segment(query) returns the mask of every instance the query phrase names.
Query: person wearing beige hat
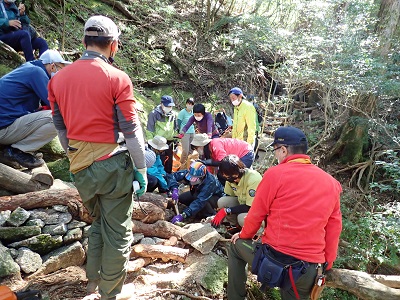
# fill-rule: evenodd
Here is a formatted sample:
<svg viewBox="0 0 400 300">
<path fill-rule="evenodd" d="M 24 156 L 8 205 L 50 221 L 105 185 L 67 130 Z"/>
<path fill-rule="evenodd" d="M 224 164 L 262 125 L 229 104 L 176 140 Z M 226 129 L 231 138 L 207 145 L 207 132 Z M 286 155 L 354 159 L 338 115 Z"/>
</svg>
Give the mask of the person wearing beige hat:
<svg viewBox="0 0 400 300">
<path fill-rule="evenodd" d="M 218 166 L 221 160 L 229 154 L 233 154 L 237 155 L 247 168 L 250 168 L 254 160 L 254 152 L 252 146 L 246 142 L 238 139 L 230 138 L 215 138 L 213 139 L 209 138 L 207 134 L 196 134 L 191 144 L 194 149 L 199 153 L 200 160 L 207 166 Z"/>
<path fill-rule="evenodd" d="M 85 22 L 83 43 L 86 49 L 81 58 L 55 75 L 49 83 L 49 99 L 53 113 L 54 123 L 58 131 L 58 135 L 70 160 L 70 171 L 74 174 L 75 184 L 83 202 L 93 219 L 89 232 L 86 273 L 88 279 L 87 294 L 93 294 L 98 289 L 101 299 L 115 299 L 122 289 L 126 276 L 131 244 L 133 239 L 132 233 L 133 189 L 132 181 L 139 181 L 139 189 L 134 192 L 139 197 L 145 193 L 147 186 L 144 137 L 137 110 L 137 105 L 134 97 L 132 82 L 127 74 L 111 65 L 118 50 L 118 41 L 120 32 L 117 26 L 110 18 L 103 16 L 92 16 Z M 124 135 L 125 147 L 118 145 L 119 131 Z"/>
<path fill-rule="evenodd" d="M 167 140 L 163 137 L 159 136 L 155 136 L 154 138 L 148 141 L 149 146 L 152 152 L 155 153 L 155 161 L 152 166 L 147 168 L 147 173 L 148 183 L 147 192 L 153 192 L 157 188 L 160 193 L 164 193 L 168 191 L 168 185 L 166 179 L 166 172 L 162 163 L 160 156 L 163 152 L 169 148 L 167 144 Z"/>
</svg>

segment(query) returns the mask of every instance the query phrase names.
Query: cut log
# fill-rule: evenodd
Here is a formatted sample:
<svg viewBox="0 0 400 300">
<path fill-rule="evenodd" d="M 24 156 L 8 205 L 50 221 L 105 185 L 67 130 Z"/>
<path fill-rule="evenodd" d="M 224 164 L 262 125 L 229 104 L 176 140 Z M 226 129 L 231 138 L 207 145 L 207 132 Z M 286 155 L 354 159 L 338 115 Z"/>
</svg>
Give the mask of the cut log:
<svg viewBox="0 0 400 300">
<path fill-rule="evenodd" d="M 375 280 L 389 287 L 393 288 L 400 289 L 400 276 L 396 275 L 384 275 L 374 274 L 370 276 Z"/>
<path fill-rule="evenodd" d="M 48 189 L 50 186 L 39 181 L 32 180 L 32 176 L 1 163 L 0 164 L 0 186 L 5 189 L 16 193 L 21 194 Z"/>
<path fill-rule="evenodd" d="M 181 239 L 186 232 L 186 230 L 167 221 L 160 220 L 152 224 L 146 224 L 140 221 L 133 220 L 133 224 L 132 229 L 133 233 L 141 233 L 148 237 L 158 237 L 168 239 L 173 236 L 178 237 L 176 238 Z"/>
<path fill-rule="evenodd" d="M 154 260 L 151 258 L 146 257 L 142 258 L 138 258 L 132 261 L 128 261 L 128 267 L 127 272 L 135 272 L 139 270 L 143 267 L 148 265 Z"/>
<path fill-rule="evenodd" d="M 140 257 L 159 258 L 166 262 L 167 261 L 172 260 L 181 262 L 185 262 L 187 257 L 189 253 L 189 249 L 184 249 L 176 247 L 160 245 L 154 245 L 138 244 L 133 247 L 131 253 L 131 257 Z"/>
<path fill-rule="evenodd" d="M 361 299 L 370 300 L 391 300 L 400 299 L 400 290 L 389 287 L 381 283 L 374 279 L 371 275 L 364 272 L 357 271 L 344 269 L 333 269 L 327 272 L 327 286 L 330 287 L 337 288 L 348 291 Z"/>
<path fill-rule="evenodd" d="M 76 189 L 71 188 L 69 189 L 40 191 L 11 196 L 6 196 L 0 197 L 0 211 L 7 210 L 14 210 L 19 207 L 26 209 L 30 209 L 53 206 L 54 205 L 64 205 L 68 206 L 70 213 L 76 218 L 87 223 L 92 223 L 92 219 L 87 210 L 83 205 L 82 201 Z"/>
<path fill-rule="evenodd" d="M 45 164 L 40 167 L 29 170 L 27 172 L 23 171 L 26 173 L 30 175 L 31 175 L 31 179 L 32 181 L 36 181 L 49 187 L 51 187 L 53 185 L 54 179 L 51 173 L 46 164 Z"/>
<path fill-rule="evenodd" d="M 164 220 L 165 216 L 165 209 L 161 208 L 158 206 L 154 204 L 149 202 L 135 201 L 134 204 L 132 216 L 133 221 L 134 220 L 139 220 L 144 223 L 153 223 L 159 220 Z"/>
<path fill-rule="evenodd" d="M 139 200 L 142 202 L 148 202 L 152 203 L 157 206 L 163 209 L 166 209 L 168 204 L 168 199 L 161 195 L 153 193 L 146 193 L 140 197 Z"/>
</svg>

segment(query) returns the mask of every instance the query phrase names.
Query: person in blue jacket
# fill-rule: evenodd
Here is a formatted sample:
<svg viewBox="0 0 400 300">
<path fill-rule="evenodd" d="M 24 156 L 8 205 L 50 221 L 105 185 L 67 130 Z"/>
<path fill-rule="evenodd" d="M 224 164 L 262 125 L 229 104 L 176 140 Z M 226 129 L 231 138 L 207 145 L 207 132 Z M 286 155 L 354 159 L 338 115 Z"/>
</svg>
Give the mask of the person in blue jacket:
<svg viewBox="0 0 400 300">
<path fill-rule="evenodd" d="M 15 167 L 35 168 L 44 164 L 43 159 L 33 154 L 37 150 L 52 140 L 57 136 L 57 132 L 54 126 L 48 99 L 48 91 L 47 86 L 51 76 L 68 64 L 56 50 L 47 50 L 39 59 L 26 63 L 0 78 L 0 145 L 5 145 L 2 155 L 0 153 L 0 162 Z"/>
<path fill-rule="evenodd" d="M 223 191 L 224 189 L 218 179 L 209 172 L 207 170 L 206 166 L 200 162 L 196 161 L 191 163 L 190 168 L 187 170 L 179 171 L 172 174 L 168 178 L 169 184 L 169 188 L 172 192 L 172 198 L 174 201 L 182 203 L 188 206 L 181 214 L 175 216 L 171 219 L 171 223 L 182 222 L 184 219 L 198 215 L 199 217 L 204 218 L 215 214 L 216 204 L 219 198 L 224 195 Z M 190 191 L 179 194 L 178 189 L 180 180 L 190 184 Z"/>
<path fill-rule="evenodd" d="M 166 172 L 162 163 L 160 156 L 161 153 L 169 148 L 167 141 L 164 137 L 158 136 L 157 135 L 152 139 L 147 141 L 151 149 L 147 150 L 145 154 L 146 162 L 146 166 L 148 159 L 153 155 L 150 153 L 153 153 L 155 157 L 151 159 L 155 162 L 150 166 L 149 164 L 147 167 L 147 180 L 148 178 L 147 192 L 153 192 L 157 187 L 159 192 L 160 193 L 164 193 L 168 191 L 168 185 L 165 177 L 167 173 Z"/>
<path fill-rule="evenodd" d="M 39 55 L 42 55 L 48 48 L 47 42 L 42 38 L 37 36 L 36 31 L 30 25 L 30 20 L 26 13 L 26 8 L 24 3 L 20 3 L 18 7 L 15 4 L 15 0 L 0 0 L 0 41 L 1 41 L 7 44 L 17 51 L 23 51 L 26 61 L 31 61 L 35 59 L 34 57 L 33 50 L 39 49 Z"/>
</svg>

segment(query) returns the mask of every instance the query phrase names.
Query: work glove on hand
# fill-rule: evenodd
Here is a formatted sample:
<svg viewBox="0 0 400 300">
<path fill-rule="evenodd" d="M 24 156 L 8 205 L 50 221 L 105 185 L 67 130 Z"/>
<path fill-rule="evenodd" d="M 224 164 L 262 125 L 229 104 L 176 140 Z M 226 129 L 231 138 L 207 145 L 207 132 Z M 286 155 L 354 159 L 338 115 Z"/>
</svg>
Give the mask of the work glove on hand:
<svg viewBox="0 0 400 300">
<path fill-rule="evenodd" d="M 226 216 L 227 214 L 224 208 L 222 209 L 220 209 L 216 215 L 215 214 L 213 221 L 212 219 L 211 225 L 215 228 L 216 228 L 220 225 L 222 221 Z"/>
<path fill-rule="evenodd" d="M 147 168 L 143 168 L 141 169 L 136 169 L 135 172 L 134 176 L 135 180 L 139 182 L 140 188 L 140 189 L 136 191 L 137 196 L 139 197 L 143 195 L 146 191 L 147 187 Z"/>
<path fill-rule="evenodd" d="M 171 198 L 176 202 L 174 203 L 178 203 L 179 199 L 179 192 L 178 188 L 174 188 L 172 192 Z"/>
<path fill-rule="evenodd" d="M 174 224 L 178 222 L 182 222 L 184 218 L 181 214 L 175 216 L 171 219 L 171 223 Z"/>
<path fill-rule="evenodd" d="M 179 139 L 182 139 L 184 137 L 184 133 L 180 133 L 178 136 Z"/>
</svg>

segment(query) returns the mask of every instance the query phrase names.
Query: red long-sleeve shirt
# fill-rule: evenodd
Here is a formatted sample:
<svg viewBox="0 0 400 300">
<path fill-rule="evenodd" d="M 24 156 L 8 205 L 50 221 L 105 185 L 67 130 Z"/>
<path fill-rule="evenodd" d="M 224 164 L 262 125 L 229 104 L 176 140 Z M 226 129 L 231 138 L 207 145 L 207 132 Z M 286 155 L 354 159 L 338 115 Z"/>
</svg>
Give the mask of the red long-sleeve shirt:
<svg viewBox="0 0 400 300">
<path fill-rule="evenodd" d="M 306 155 L 297 154 L 288 157 L 278 165 L 270 168 L 266 171 L 257 189 L 255 198 L 246 218 L 239 238 L 248 239 L 252 238 L 259 228 L 263 219 L 267 225 L 262 238 L 262 243 L 266 243 L 281 252 L 309 262 L 318 263 L 328 262 L 331 266 L 336 257 L 342 224 L 340 205 L 340 194 L 342 190 L 339 182 L 330 175 L 316 166 L 309 163 L 303 163 L 310 158 Z"/>
</svg>

